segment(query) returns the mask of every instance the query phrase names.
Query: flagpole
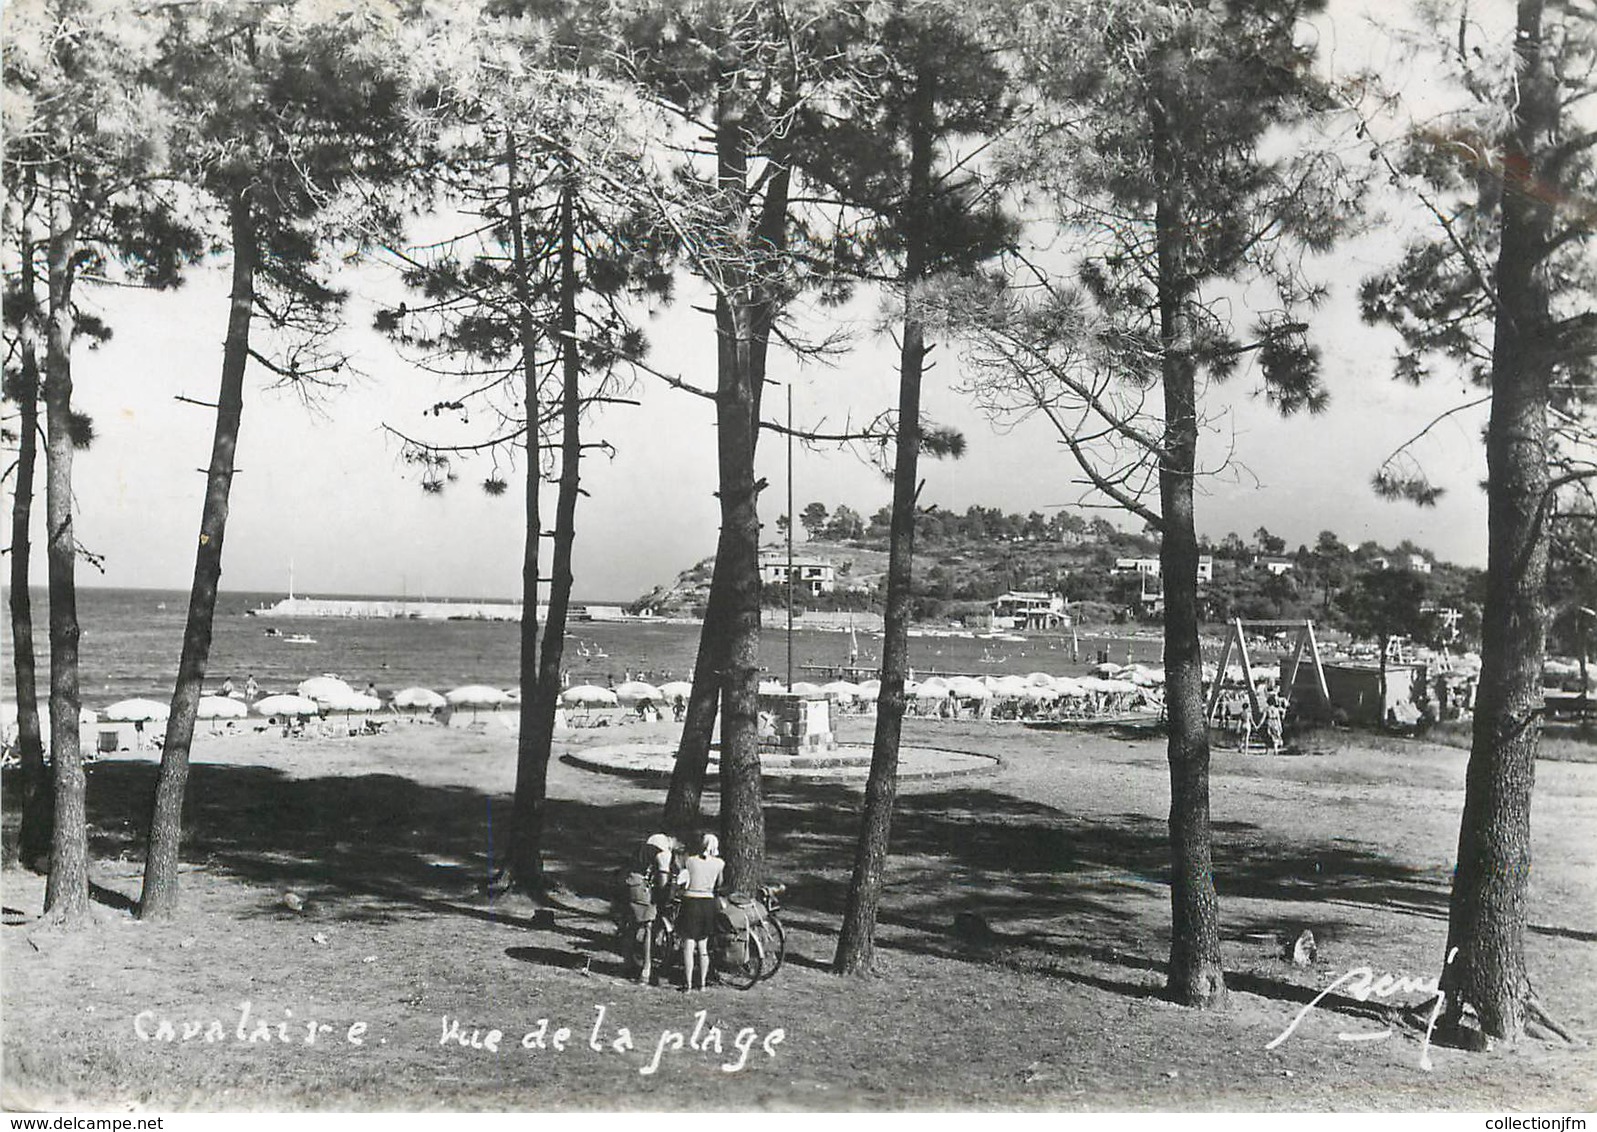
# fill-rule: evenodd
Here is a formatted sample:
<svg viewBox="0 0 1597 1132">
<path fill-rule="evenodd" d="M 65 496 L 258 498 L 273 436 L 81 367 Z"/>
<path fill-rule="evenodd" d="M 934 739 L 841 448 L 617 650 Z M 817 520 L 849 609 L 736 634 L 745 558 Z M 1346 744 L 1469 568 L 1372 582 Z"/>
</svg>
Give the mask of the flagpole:
<svg viewBox="0 0 1597 1132">
<path fill-rule="evenodd" d="M 793 685 L 793 643 L 792 639 L 793 623 L 793 529 L 795 521 L 794 513 L 792 383 L 787 384 L 787 422 L 788 426 L 787 445 L 787 581 L 786 686 L 790 692 Z"/>
</svg>

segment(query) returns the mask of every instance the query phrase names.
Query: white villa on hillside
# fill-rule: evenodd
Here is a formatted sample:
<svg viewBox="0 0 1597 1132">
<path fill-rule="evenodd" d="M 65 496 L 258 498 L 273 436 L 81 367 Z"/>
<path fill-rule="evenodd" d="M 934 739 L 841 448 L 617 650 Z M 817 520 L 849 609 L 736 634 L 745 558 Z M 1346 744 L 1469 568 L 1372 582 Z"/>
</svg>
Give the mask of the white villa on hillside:
<svg viewBox="0 0 1597 1132">
<path fill-rule="evenodd" d="M 1110 573 L 1118 575 L 1140 574 L 1146 577 L 1158 578 L 1161 574 L 1161 562 L 1156 556 L 1143 558 L 1118 558 Z M 1213 566 L 1214 560 L 1212 555 L 1201 555 L 1199 559 L 1197 578 L 1199 582 L 1207 583 L 1213 581 Z"/>
<path fill-rule="evenodd" d="M 1015 629 L 1020 628 L 1051 629 L 1067 622 L 1063 598 L 1057 595 L 1038 592 L 1010 591 L 988 602 L 992 629 Z"/>
<path fill-rule="evenodd" d="M 813 596 L 832 592 L 836 586 L 836 570 L 832 563 L 823 559 L 794 557 L 791 564 L 794 592 L 806 592 Z M 789 562 L 785 552 L 761 552 L 759 559 L 759 571 L 762 584 L 780 584 L 787 581 Z"/>
</svg>

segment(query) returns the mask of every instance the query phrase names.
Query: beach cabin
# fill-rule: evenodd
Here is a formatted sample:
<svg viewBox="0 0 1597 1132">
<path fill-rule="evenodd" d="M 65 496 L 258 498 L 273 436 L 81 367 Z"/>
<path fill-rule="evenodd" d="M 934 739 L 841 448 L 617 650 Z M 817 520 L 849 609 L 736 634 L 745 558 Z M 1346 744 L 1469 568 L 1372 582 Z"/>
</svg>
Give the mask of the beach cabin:
<svg viewBox="0 0 1597 1132">
<path fill-rule="evenodd" d="M 1351 723 L 1368 726 L 1380 726 L 1394 710 L 1399 720 L 1411 720 L 1415 713 L 1413 690 L 1425 680 L 1426 668 L 1423 664 L 1389 664 L 1386 671 L 1387 693 L 1383 703 L 1380 693 L 1380 668 L 1376 662 L 1324 661 L 1323 666 L 1331 709 Z M 1319 698 L 1312 666 L 1306 664 L 1299 667 L 1291 697 L 1292 703 L 1305 707 L 1318 704 Z M 1281 680 L 1287 680 L 1290 660 L 1281 661 Z"/>
</svg>

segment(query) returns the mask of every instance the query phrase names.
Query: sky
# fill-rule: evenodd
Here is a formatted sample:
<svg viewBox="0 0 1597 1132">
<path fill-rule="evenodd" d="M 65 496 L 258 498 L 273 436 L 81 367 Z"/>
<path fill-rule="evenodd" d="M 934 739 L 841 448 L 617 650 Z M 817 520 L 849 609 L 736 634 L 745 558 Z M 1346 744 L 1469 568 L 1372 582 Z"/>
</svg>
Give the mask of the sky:
<svg viewBox="0 0 1597 1132">
<path fill-rule="evenodd" d="M 292 571 L 295 592 L 477 597 L 512 597 L 520 591 L 524 498 L 518 469 L 503 496 L 490 497 L 475 486 L 491 471 L 487 461 L 460 466 L 460 479 L 440 494 L 425 494 L 384 424 L 418 436 L 463 437 L 486 421 L 449 422 L 423 414 L 454 387 L 415 366 L 369 328 L 375 307 L 397 291 L 386 270 L 373 264 L 352 273 L 347 348 L 361 373 L 311 408 L 291 392 L 267 390 L 267 373 L 249 375 L 224 554 L 223 589 L 287 592 Z M 1424 440 L 1427 473 L 1450 489 L 1436 507 L 1423 510 L 1374 498 L 1369 479 L 1386 455 L 1443 412 L 1479 394 L 1452 380 L 1412 389 L 1390 379 L 1394 336 L 1360 323 L 1353 296 L 1358 282 L 1397 254 L 1405 228 L 1392 220 L 1313 266 L 1335 289 L 1313 324 L 1332 403 L 1324 415 L 1281 420 L 1263 400 L 1259 375 L 1245 370 L 1209 395 L 1216 429 L 1200 441 L 1203 453 L 1234 450 L 1232 467 L 1199 488 L 1197 528 L 1215 538 L 1266 527 L 1295 547 L 1329 528 L 1350 542 L 1412 540 L 1446 560 L 1483 566 L 1486 541 L 1481 409 L 1449 417 Z M 104 574 L 80 565 L 79 584 L 186 589 L 190 581 L 214 416 L 176 397 L 214 401 L 227 311 L 225 260 L 217 260 L 173 294 L 104 289 L 91 296 L 116 331 L 111 343 L 75 355 L 75 401 L 96 421 L 96 444 L 75 460 L 77 538 L 104 561 Z M 584 463 L 575 557 L 577 599 L 628 601 L 713 553 L 718 522 L 712 405 L 642 376 L 631 393 L 640 404 L 607 406 L 587 434 L 615 446 L 613 459 L 592 451 Z M 989 422 L 961 392 L 958 350 L 945 345 L 926 384 L 926 414 L 963 429 L 969 446 L 963 460 L 925 463 L 922 501 L 960 511 L 973 504 L 1026 513 L 1094 503 L 1044 422 Z M 798 425 L 861 423 L 897 398 L 893 343 L 875 332 L 875 299 L 866 295 L 842 312 L 811 313 L 817 329 L 851 329 L 857 346 L 833 367 L 774 357 L 766 417 L 781 420 L 789 383 Z M 867 516 L 890 501 L 890 484 L 854 451 L 799 449 L 794 452 L 794 503 L 847 504 Z M 714 383 L 714 329 L 686 286 L 677 303 L 648 318 L 652 365 L 709 387 Z M 762 517 L 770 539 L 787 507 L 786 446 L 769 433 L 761 443 Z M 1350 2 L 1330 26 L 1342 60 L 1366 34 Z M 1141 524 L 1105 508 L 1089 511 L 1134 530 Z"/>
</svg>

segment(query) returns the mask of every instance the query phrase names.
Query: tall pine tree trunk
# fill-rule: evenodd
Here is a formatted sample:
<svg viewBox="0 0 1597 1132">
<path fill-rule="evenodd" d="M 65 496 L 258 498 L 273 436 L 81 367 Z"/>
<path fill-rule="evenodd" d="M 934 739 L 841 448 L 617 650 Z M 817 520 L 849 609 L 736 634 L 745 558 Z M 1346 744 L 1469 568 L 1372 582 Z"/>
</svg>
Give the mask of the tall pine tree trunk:
<svg viewBox="0 0 1597 1132">
<path fill-rule="evenodd" d="M 758 657 L 761 590 L 758 570 L 759 518 L 754 458 L 760 396 L 755 369 L 754 336 L 759 264 L 745 243 L 753 243 L 748 176 L 747 114 L 751 105 L 741 58 L 728 46 L 715 112 L 717 184 L 727 199 L 734 234 L 740 227 L 745 238 L 728 240 L 733 255 L 749 258 L 727 263 L 718 288 L 714 314 L 717 334 L 717 457 L 721 529 L 718 541 L 717 573 L 725 580 L 725 652 L 721 693 L 720 826 L 727 887 L 750 889 L 763 879 L 765 835 L 758 743 Z"/>
<path fill-rule="evenodd" d="M 1199 555 L 1194 516 L 1194 483 L 1198 429 L 1194 364 L 1191 355 L 1191 323 L 1184 307 L 1190 299 L 1186 220 L 1180 194 L 1180 176 L 1170 124 L 1161 105 L 1153 111 L 1155 161 L 1159 163 L 1160 187 L 1156 210 L 1158 288 L 1165 429 L 1159 463 L 1162 534 L 1160 555 L 1165 594 L 1164 645 L 1166 679 L 1167 751 L 1171 788 L 1169 816 L 1172 924 L 1167 993 L 1176 1002 L 1192 1006 L 1220 1008 L 1226 1000 L 1219 935 L 1219 908 L 1212 870 L 1209 776 L 1210 750 L 1203 700 L 1197 581 Z"/>
<path fill-rule="evenodd" d="M 920 438 L 920 389 L 926 349 L 920 319 L 911 313 L 904 323 L 900 359 L 901 377 L 880 684 L 872 755 L 850 886 L 833 966 L 836 974 L 868 973 L 872 962 L 877 909 L 883 887 L 896 792 L 908 656 L 908 628 L 911 617 L 913 544 Z"/>
<path fill-rule="evenodd" d="M 701 806 L 709 754 L 725 676 L 726 648 L 729 635 L 726 613 L 728 606 L 726 539 L 722 535 L 718 540 L 691 687 L 664 810 L 665 826 L 686 840 L 701 820 Z"/>
<path fill-rule="evenodd" d="M 537 855 L 540 883 L 545 875 L 542 858 L 547 806 L 547 768 L 551 756 L 569 602 L 573 584 L 572 555 L 575 533 L 575 515 L 580 483 L 580 391 L 581 361 L 577 334 L 574 187 L 569 170 L 560 197 L 560 235 L 559 332 L 562 373 L 561 414 L 562 423 L 561 456 L 553 537 L 549 608 L 544 630 L 538 678 L 530 698 L 524 685 L 523 702 L 532 699 L 531 725 L 534 748 L 540 760 L 529 797 L 535 803 L 527 810 L 528 829 L 517 828 L 517 835 L 532 841 L 527 851 Z M 523 708 L 523 728 L 529 722 Z"/>
<path fill-rule="evenodd" d="M 504 866 L 493 880 L 496 891 L 517 891 L 535 897 L 543 894 L 542 837 L 547 797 L 548 745 L 539 746 L 538 594 L 541 528 L 540 498 L 541 476 L 540 414 L 535 353 L 537 336 L 525 239 L 517 145 L 512 131 L 506 128 L 507 210 L 512 238 L 514 289 L 518 307 L 517 325 L 522 357 L 526 427 L 525 523 L 519 668 L 522 693 L 509 848 Z M 552 711 L 547 730 L 552 735 Z"/>
<path fill-rule="evenodd" d="M 1465 1004 L 1474 1008 L 1485 1034 L 1512 1040 L 1523 1032 L 1528 1014 L 1533 1012 L 1524 948 L 1531 855 L 1530 812 L 1543 697 L 1549 498 L 1547 408 L 1551 367 L 1550 303 L 1542 263 L 1553 227 L 1555 194 L 1542 191 L 1539 166 L 1556 129 L 1559 93 L 1542 40 L 1543 0 L 1520 0 L 1517 15 L 1518 96 L 1506 149 L 1491 386 L 1491 407 L 1486 440 L 1488 468 L 1488 567 L 1482 630 L 1482 660 L 1450 912 L 1447 962 L 1441 981 L 1453 1022 Z"/>
<path fill-rule="evenodd" d="M 194 728 L 211 646 L 231 488 L 241 421 L 244 377 L 248 365 L 257 258 L 256 235 L 249 200 L 239 189 L 230 203 L 230 238 L 234 253 L 229 314 L 216 412 L 216 421 L 180 663 L 173 694 L 155 792 L 138 918 L 151 921 L 171 915 L 178 906 L 178 870 L 183 823 L 182 816 Z"/>
<path fill-rule="evenodd" d="M 19 858 L 25 867 L 37 868 L 49 859 L 54 802 L 50 767 L 45 761 L 38 703 L 31 595 L 31 529 L 37 460 L 39 385 L 39 304 L 31 220 L 32 198 L 21 209 L 18 238 L 22 249 L 19 276 L 21 319 L 19 330 L 19 374 L 13 392 L 19 411 L 19 438 L 13 499 L 10 574 L 10 607 L 17 708 L 18 743 L 21 777 L 22 809 L 19 836 Z"/>
<path fill-rule="evenodd" d="M 718 391 L 718 453 L 722 533 L 721 545 L 727 576 L 726 654 L 721 713 L 720 825 L 728 888 L 750 890 L 763 880 L 765 836 L 758 733 L 759 636 L 761 591 L 758 570 L 758 490 L 753 464 L 754 401 L 749 362 L 749 322 L 746 308 L 722 301 L 717 302 L 717 320 L 728 379 Z"/>
<path fill-rule="evenodd" d="M 723 540 L 719 537 L 690 693 L 664 811 L 666 827 L 686 838 L 701 821 L 701 805 L 712 737 L 724 682 L 729 632 L 727 618 L 729 576 L 725 573 Z M 752 334 L 748 352 L 754 426 L 750 439 L 751 468 L 759 437 L 760 410 L 767 371 L 770 340 L 778 305 L 766 295 L 752 305 Z M 787 216 L 792 171 L 784 161 L 766 185 L 755 246 L 775 259 L 787 249 Z"/>
<path fill-rule="evenodd" d="M 46 427 L 47 564 L 49 582 L 51 753 L 54 783 L 54 822 L 44 910 L 56 922 L 72 926 L 87 921 L 89 910 L 88 850 L 86 820 L 86 783 L 80 751 L 79 626 L 76 608 L 75 577 L 76 542 L 73 524 L 72 471 L 73 459 L 71 350 L 75 332 L 72 304 L 74 225 L 64 200 L 66 186 L 53 186 L 47 260 L 49 305 L 44 392 Z"/>
<path fill-rule="evenodd" d="M 908 632 L 913 600 L 912 565 L 921 434 L 920 409 L 926 347 L 916 291 L 925 273 L 931 234 L 923 217 L 929 214 L 933 142 L 931 120 L 935 104 L 934 76 L 920 75 L 911 120 L 906 253 L 902 282 L 905 311 L 900 354 L 900 382 L 881 673 L 872 754 L 852 874 L 832 970 L 840 974 L 865 974 L 872 965 L 877 911 L 884 882 L 896 793 L 908 655 Z"/>
</svg>

